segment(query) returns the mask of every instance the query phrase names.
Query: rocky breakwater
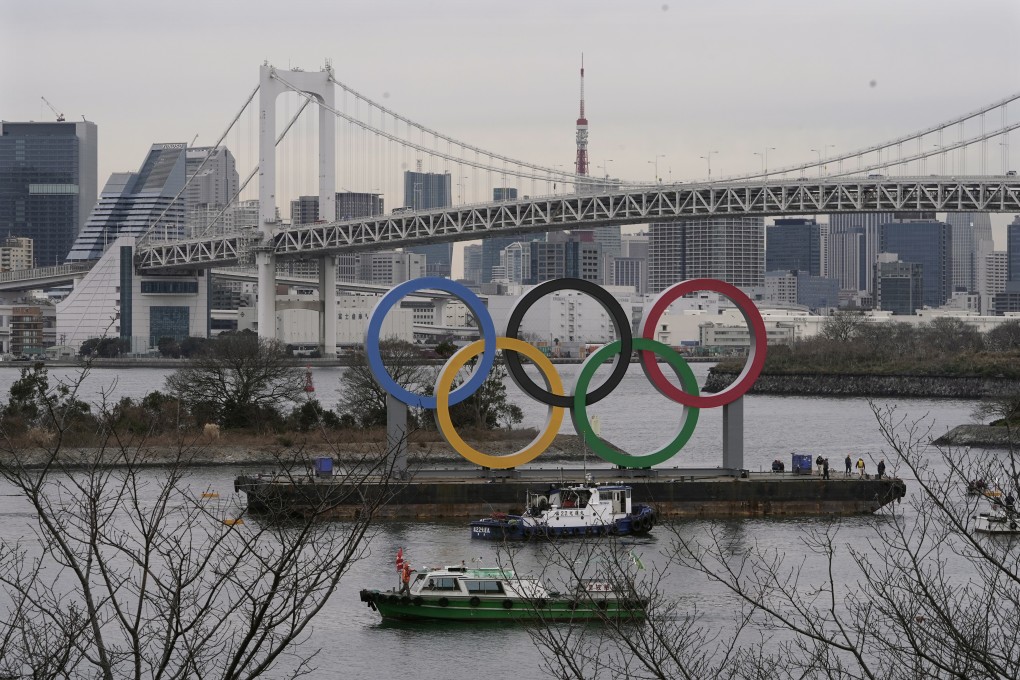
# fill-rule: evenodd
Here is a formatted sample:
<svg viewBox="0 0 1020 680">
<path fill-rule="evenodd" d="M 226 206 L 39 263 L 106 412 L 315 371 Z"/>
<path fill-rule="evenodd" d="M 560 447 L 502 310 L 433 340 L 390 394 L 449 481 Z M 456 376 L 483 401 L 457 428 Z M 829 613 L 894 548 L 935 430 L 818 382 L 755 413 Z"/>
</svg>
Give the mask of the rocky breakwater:
<svg viewBox="0 0 1020 680">
<path fill-rule="evenodd" d="M 762 373 L 751 389 L 750 393 L 810 396 L 906 397 L 971 399 L 1005 397 L 1020 393 L 1020 380 L 1005 377 L 855 374 L 766 374 Z M 719 392 L 735 380 L 737 373 L 720 371 L 713 367 L 703 388 L 705 392 Z"/>
<path fill-rule="evenodd" d="M 935 445 L 943 445 L 965 447 L 1008 449 L 1013 448 L 1020 451 L 1020 428 L 1007 428 L 1003 426 L 995 426 L 971 424 L 958 426 L 934 440 Z"/>
</svg>

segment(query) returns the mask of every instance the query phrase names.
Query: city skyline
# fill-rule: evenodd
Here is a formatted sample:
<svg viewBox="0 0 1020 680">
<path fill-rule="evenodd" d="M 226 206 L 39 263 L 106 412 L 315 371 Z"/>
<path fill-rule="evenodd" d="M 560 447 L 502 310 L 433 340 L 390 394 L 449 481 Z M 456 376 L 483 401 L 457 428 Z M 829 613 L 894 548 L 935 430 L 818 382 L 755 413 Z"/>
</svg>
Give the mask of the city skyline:
<svg viewBox="0 0 1020 680">
<path fill-rule="evenodd" d="M 1016 3 L 988 0 L 981 12 L 961 12 L 955 3 L 904 2 L 897 13 L 880 10 L 888 5 L 866 0 L 852 3 L 730 2 L 725 7 L 603 2 L 524 3 L 519 12 L 501 15 L 500 30 L 471 33 L 481 25 L 491 27 L 492 8 L 474 3 L 385 3 L 402 11 L 400 23 L 378 3 L 299 3 L 292 14 L 274 12 L 273 22 L 261 21 L 267 2 L 179 3 L 168 13 L 131 3 L 110 2 L 95 6 L 58 0 L 41 7 L 22 2 L 8 8 L 0 33 L 0 86 L 6 94 L 0 116 L 6 120 L 51 120 L 53 114 L 40 99 L 45 95 L 70 121 L 85 117 L 102 128 L 99 177 L 134 168 L 139 151 L 154 143 L 192 140 L 211 145 L 256 83 L 259 63 L 316 70 L 330 58 L 339 78 L 400 113 L 482 147 L 548 165 L 573 163 L 580 55 L 585 53 L 587 114 L 590 122 L 590 173 L 634 179 L 704 177 L 708 152 L 714 176 L 757 170 L 761 149 L 773 147 L 768 164 L 784 165 L 814 159 L 813 148 L 844 152 L 933 124 L 1007 95 L 998 71 L 974 67 L 980 63 L 1020 64 L 1011 43 L 1020 19 Z M 432 36 L 428 45 L 458 44 L 457 50 L 421 49 L 411 70 L 402 56 L 386 57 L 370 50 L 382 34 L 396 43 L 424 30 Z M 216 49 L 191 55 L 186 49 L 148 53 L 166 34 L 191 35 L 196 48 L 215 31 Z M 533 44 L 506 69 L 504 48 L 517 43 L 521 25 L 529 26 Z M 787 39 L 808 46 L 824 36 L 826 48 L 803 60 L 801 50 L 769 49 Z M 966 50 L 930 51 L 940 36 L 974 37 Z M 356 22 L 363 27 L 337 42 L 331 28 Z M 490 93 L 497 86 L 508 94 L 494 105 L 491 96 L 463 96 L 472 92 Z M 763 83 L 748 75 L 782 73 Z M 134 47 L 147 58 L 123 60 Z M 45 51 L 37 48 L 44 26 L 48 38 Z M 653 87 L 664 78 L 683 87 Z M 839 21 L 839 35 L 828 35 L 827 28 Z M 655 171 L 645 162 L 663 154 Z M 722 26 L 730 39 L 716 44 Z M 552 20 L 535 21 L 538 8 Z M 86 69 L 77 79 L 69 69 Z M 552 46 L 542 40 L 559 36 Z"/>
<path fill-rule="evenodd" d="M 582 2 L 524 3 L 494 24 L 491 5 L 443 1 L 426 6 L 404 2 L 302 3 L 285 13 L 264 2 L 176 3 L 170 11 L 119 1 L 94 5 L 57 1 L 41 6 L 21 2 L 6 9 L 0 39 L 0 87 L 5 93 L 0 118 L 13 121 L 54 119 L 43 95 L 71 122 L 85 117 L 99 127 L 99 185 L 115 173 L 135 170 L 138 156 L 156 142 L 214 143 L 256 82 L 259 63 L 316 70 L 329 58 L 340 79 L 403 115 L 480 147 L 549 166 L 571 167 L 574 158 L 579 66 L 584 52 L 590 173 L 634 180 L 714 177 L 794 163 L 848 151 L 929 126 L 1010 94 L 999 73 L 1017 72 L 1020 59 L 1010 45 L 1020 22 L 1020 8 L 1013 2 L 989 0 L 968 12 L 953 3 L 903 2 L 890 12 L 888 4 L 870 1 L 819 4 L 792 0 L 763 4 L 746 1 L 712 4 Z M 996 249 L 1005 248 L 1005 226 L 1010 216 L 993 217 Z M 182 40 L 179 50 L 151 50 L 151 46 Z M 1009 149 L 1011 167 L 1019 166 L 1020 143 Z M 380 39 L 386 44 L 428 47 L 379 50 Z M 966 49 L 934 50 L 939 43 L 966 45 Z M 991 169 L 1001 165 L 996 149 L 989 152 Z M 528 50 L 520 50 L 520 35 L 528 35 Z M 401 197 L 386 196 L 388 206 L 396 206 Z"/>
</svg>

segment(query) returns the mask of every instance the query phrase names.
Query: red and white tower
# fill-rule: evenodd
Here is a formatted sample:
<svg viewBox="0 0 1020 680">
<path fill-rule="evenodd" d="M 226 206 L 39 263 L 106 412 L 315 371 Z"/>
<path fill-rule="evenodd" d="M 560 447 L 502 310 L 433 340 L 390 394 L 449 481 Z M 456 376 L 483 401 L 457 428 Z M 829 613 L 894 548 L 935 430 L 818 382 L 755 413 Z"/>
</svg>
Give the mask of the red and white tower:
<svg viewBox="0 0 1020 680">
<path fill-rule="evenodd" d="M 589 165 L 588 156 L 588 122 L 585 116 L 584 95 L 584 78 L 583 53 L 580 74 L 580 115 L 576 122 L 576 152 L 575 171 L 577 175 L 588 175 L 588 169 Z"/>
</svg>

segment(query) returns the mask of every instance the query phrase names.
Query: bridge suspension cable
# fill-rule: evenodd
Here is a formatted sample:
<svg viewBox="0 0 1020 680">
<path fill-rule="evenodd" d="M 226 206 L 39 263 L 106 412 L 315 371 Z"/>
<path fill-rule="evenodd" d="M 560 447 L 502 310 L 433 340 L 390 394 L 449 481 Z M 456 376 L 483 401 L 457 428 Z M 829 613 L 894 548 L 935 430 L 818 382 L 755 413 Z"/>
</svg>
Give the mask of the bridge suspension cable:
<svg viewBox="0 0 1020 680">
<path fill-rule="evenodd" d="M 451 153 L 429 148 L 421 143 L 401 138 L 396 134 L 372 125 L 356 117 L 317 101 L 310 95 L 302 91 L 275 71 L 273 76 L 289 89 L 308 100 L 312 100 L 336 116 L 365 130 L 405 147 L 458 164 L 503 175 L 511 175 L 518 178 L 547 182 L 556 177 L 573 184 L 600 186 L 605 185 L 605 180 L 572 173 L 531 163 L 488 151 L 476 146 L 465 143 L 416 123 L 369 99 L 333 78 L 329 80 L 370 106 L 425 135 L 431 135 L 434 139 L 460 148 L 502 163 L 504 166 L 457 156 Z M 507 171 L 505 164 L 511 164 L 534 172 Z M 625 182 L 640 186 L 648 183 Z"/>
<path fill-rule="evenodd" d="M 1006 124 L 1004 107 L 1020 98 L 1020 92 L 957 117 L 885 142 L 805 163 L 715 179 L 724 182 L 751 180 L 763 177 L 785 175 L 829 167 L 838 163 L 839 170 L 829 175 L 841 177 L 891 167 L 935 157 L 1004 135 L 1020 127 L 1016 124 Z M 369 120 L 373 109 L 379 112 L 381 120 L 380 127 L 334 107 L 324 107 L 340 119 L 354 125 L 379 139 L 385 139 L 407 149 L 465 167 L 499 176 L 543 182 L 561 181 L 565 184 L 589 187 L 593 189 L 607 188 L 607 179 L 586 176 L 512 158 L 462 141 L 416 122 L 377 102 L 337 79 L 330 73 L 327 80 L 369 107 Z M 921 150 L 906 157 L 902 156 L 902 145 L 948 129 L 979 117 L 984 123 L 984 115 L 995 110 L 1003 110 L 1003 125 L 989 132 L 982 129 L 980 134 L 945 145 L 940 142 L 934 149 Z M 431 137 L 435 145 L 432 149 L 423 142 L 401 137 L 397 126 L 401 123 L 407 127 L 407 136 L 414 130 L 424 140 L 426 136 Z M 312 98 L 274 71 L 274 76 L 290 90 L 307 99 Z M 649 182 L 614 179 L 611 183 L 615 186 L 649 186 Z M 896 159 L 882 160 L 882 152 L 895 148 L 899 153 Z M 843 162 L 855 159 L 859 162 L 854 170 L 843 170 Z M 877 162 L 861 164 L 861 159 L 870 154 L 878 154 Z M 474 158 L 455 155 L 453 148 L 474 154 Z M 393 119 L 393 132 L 386 128 L 386 117 Z M 446 143 L 447 151 L 437 148 L 439 143 Z"/>
<path fill-rule="evenodd" d="M 252 170 L 227 203 L 213 218 L 204 228 L 201 233 L 197 234 L 195 238 L 204 238 L 220 218 L 228 210 L 233 206 L 239 197 L 259 171 L 259 164 L 255 164 Z M 311 102 L 306 100 L 290 120 L 283 130 L 277 137 L 274 146 L 278 146 L 286 134 L 293 126 L 307 107 Z"/>
<path fill-rule="evenodd" d="M 928 135 L 942 132 L 952 127 L 980 117 L 982 121 L 982 129 L 978 135 L 967 140 L 961 140 L 950 148 L 959 149 L 994 137 L 1001 136 L 1018 128 L 1017 124 L 1007 125 L 1006 120 L 1006 109 L 1010 103 L 1020 100 L 1020 93 L 1016 93 L 963 115 L 927 128 L 878 144 L 802 164 L 777 168 L 767 172 L 756 172 L 725 177 L 722 181 L 739 181 L 769 176 L 796 173 L 840 163 L 873 153 L 878 153 L 906 143 L 916 141 Z M 1002 110 L 1002 122 L 999 128 L 988 133 L 984 129 L 984 115 L 995 110 Z M 832 176 L 844 176 L 869 170 L 891 167 L 902 163 L 898 160 L 877 163 L 848 172 L 840 171 Z M 914 161 L 939 155 L 951 149 L 940 144 L 938 150 L 923 152 L 914 156 Z"/>
<path fill-rule="evenodd" d="M 148 241 L 151 235 L 168 211 L 175 205 L 212 157 L 210 153 L 186 181 L 181 189 L 142 235 L 138 239 L 138 244 Z M 259 91 L 259 84 L 253 90 L 240 109 L 214 144 L 212 148 L 218 148 L 236 124 Z"/>
</svg>

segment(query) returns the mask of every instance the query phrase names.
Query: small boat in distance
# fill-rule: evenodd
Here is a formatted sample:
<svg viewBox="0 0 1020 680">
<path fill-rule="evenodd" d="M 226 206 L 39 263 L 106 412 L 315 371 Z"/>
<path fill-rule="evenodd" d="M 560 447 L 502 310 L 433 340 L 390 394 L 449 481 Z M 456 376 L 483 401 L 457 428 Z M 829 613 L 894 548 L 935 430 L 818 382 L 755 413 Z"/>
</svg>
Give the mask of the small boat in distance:
<svg viewBox="0 0 1020 680">
<path fill-rule="evenodd" d="M 979 513 L 975 518 L 974 532 L 992 534 L 1020 534 L 1020 517 L 1016 510 L 1013 495 L 1007 495 L 1004 501 L 996 497 L 989 497 L 990 511 Z"/>
<path fill-rule="evenodd" d="M 588 621 L 609 618 L 644 618 L 647 601 L 631 593 L 618 593 L 608 582 L 592 580 L 582 581 L 573 591 L 564 593 L 550 590 L 538 579 L 518 577 L 511 569 L 474 567 L 458 566 L 427 568 L 419 572 L 407 591 L 368 589 L 360 590 L 360 600 L 379 613 L 384 620 L 423 621 Z"/>
<path fill-rule="evenodd" d="M 553 487 L 544 493 L 527 492 L 526 509 L 522 515 L 499 513 L 470 522 L 471 538 L 487 540 L 522 540 L 547 537 L 552 538 L 582 536 L 647 534 L 657 522 L 656 511 L 648 505 L 632 503 L 632 487 L 625 485 L 609 485 L 599 486 L 588 483 Z"/>
<path fill-rule="evenodd" d="M 968 482 L 967 489 L 967 495 L 975 496 L 978 495 L 990 498 L 1000 498 L 1003 494 L 997 484 L 990 485 L 983 479 L 976 479 Z"/>
</svg>

